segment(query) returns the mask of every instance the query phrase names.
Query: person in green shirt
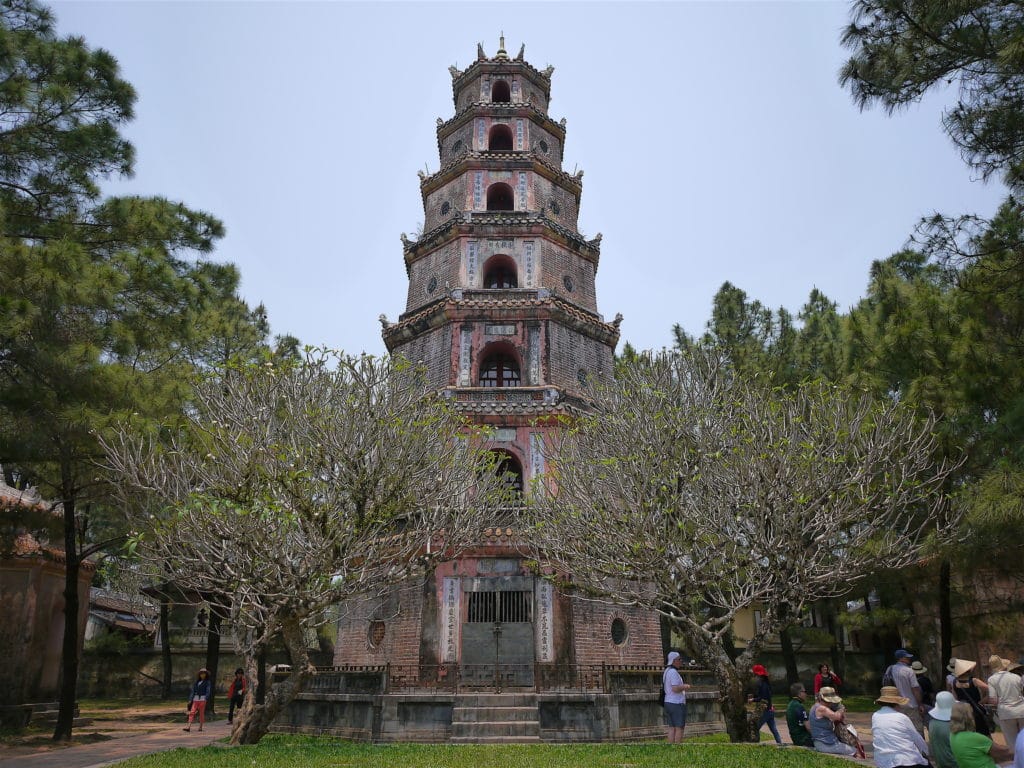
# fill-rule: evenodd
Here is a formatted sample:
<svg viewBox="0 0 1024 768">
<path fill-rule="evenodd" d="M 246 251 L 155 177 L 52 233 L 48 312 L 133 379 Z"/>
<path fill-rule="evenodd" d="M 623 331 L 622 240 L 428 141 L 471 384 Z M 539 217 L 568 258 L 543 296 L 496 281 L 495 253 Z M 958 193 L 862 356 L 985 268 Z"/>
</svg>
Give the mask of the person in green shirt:
<svg viewBox="0 0 1024 768">
<path fill-rule="evenodd" d="M 952 709 L 950 723 L 950 746 L 959 768 L 997 768 L 997 762 L 1006 761 L 1012 758 L 1012 752 L 995 743 L 988 737 L 975 731 L 975 723 L 974 714 L 970 705 L 964 702 L 956 702 Z"/>
<path fill-rule="evenodd" d="M 807 695 L 805 687 L 802 683 L 795 683 L 790 686 L 791 698 L 787 708 L 786 716 L 790 737 L 793 744 L 810 748 L 815 746 L 808 727 L 808 715 L 803 703 Z"/>
</svg>

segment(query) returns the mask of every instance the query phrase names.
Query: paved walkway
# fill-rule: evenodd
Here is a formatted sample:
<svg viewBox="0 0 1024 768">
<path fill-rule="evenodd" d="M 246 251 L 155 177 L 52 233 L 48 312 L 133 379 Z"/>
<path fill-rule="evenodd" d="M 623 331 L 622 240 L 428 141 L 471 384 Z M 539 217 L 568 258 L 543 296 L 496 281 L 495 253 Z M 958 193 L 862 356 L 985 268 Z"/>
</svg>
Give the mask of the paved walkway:
<svg viewBox="0 0 1024 768">
<path fill-rule="evenodd" d="M 124 733 L 108 740 L 62 748 L 47 748 L 33 752 L 26 748 L 16 748 L 0 750 L 0 765 L 4 768 L 99 768 L 112 765 L 132 757 L 183 747 L 202 747 L 230 736 L 230 727 L 224 718 L 206 723 L 203 732 L 198 732 L 195 724 L 189 733 L 183 732 L 181 723 L 144 734 Z"/>
</svg>

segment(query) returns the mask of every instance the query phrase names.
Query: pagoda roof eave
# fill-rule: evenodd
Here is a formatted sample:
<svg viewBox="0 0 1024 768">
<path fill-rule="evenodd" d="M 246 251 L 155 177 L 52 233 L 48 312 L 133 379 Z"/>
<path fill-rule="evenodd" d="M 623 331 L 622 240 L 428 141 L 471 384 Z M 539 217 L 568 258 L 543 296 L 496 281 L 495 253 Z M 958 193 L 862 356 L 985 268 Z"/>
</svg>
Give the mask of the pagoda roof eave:
<svg viewBox="0 0 1024 768">
<path fill-rule="evenodd" d="M 459 236 L 487 236 L 492 234 L 511 235 L 534 235 L 547 233 L 552 241 L 561 241 L 597 267 L 599 261 L 601 234 L 588 241 L 579 233 L 561 225 L 548 217 L 544 212 L 510 211 L 465 211 L 451 218 L 414 241 L 402 237 L 407 273 L 414 262 L 421 256 Z"/>
<path fill-rule="evenodd" d="M 426 196 L 463 172 L 484 168 L 501 170 L 529 168 L 560 184 L 574 194 L 578 202 L 582 192 L 582 171 L 578 171 L 575 175 L 571 175 L 562 169 L 550 163 L 532 150 L 512 150 L 504 152 L 493 152 L 467 151 L 454 158 L 432 175 L 421 175 L 421 197 L 425 200 Z"/>
</svg>

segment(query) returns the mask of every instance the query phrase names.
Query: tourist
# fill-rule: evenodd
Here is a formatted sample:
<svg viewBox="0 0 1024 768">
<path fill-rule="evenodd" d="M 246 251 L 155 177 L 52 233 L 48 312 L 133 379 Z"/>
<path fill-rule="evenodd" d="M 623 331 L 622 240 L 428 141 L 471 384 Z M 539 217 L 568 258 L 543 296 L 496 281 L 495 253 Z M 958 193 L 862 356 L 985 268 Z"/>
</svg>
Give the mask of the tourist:
<svg viewBox="0 0 1024 768">
<path fill-rule="evenodd" d="M 842 681 L 839 676 L 831 671 L 828 664 L 820 664 L 819 670 L 814 679 L 814 692 L 816 696 L 822 687 L 830 687 L 834 689 L 838 692 L 842 683 Z"/>
<path fill-rule="evenodd" d="M 935 701 L 935 691 L 934 686 L 930 678 L 927 674 L 928 670 L 920 661 L 914 660 L 910 666 L 916 677 L 917 681 L 922 693 L 922 704 L 926 707 L 931 707 Z M 928 714 L 926 709 L 925 715 Z"/>
<path fill-rule="evenodd" d="M 1018 733 L 1024 730 L 1024 695 L 1022 695 L 1022 677 L 1008 670 L 1017 666 L 1010 661 L 993 654 L 989 660 L 989 665 L 995 672 L 988 679 L 989 694 L 996 704 L 996 715 L 1007 747 L 1013 750 Z"/>
<path fill-rule="evenodd" d="M 242 668 L 236 668 L 234 677 L 228 689 L 229 709 L 227 720 L 229 724 L 233 722 L 233 713 L 236 706 L 241 708 L 247 689 L 247 682 Z"/>
<path fill-rule="evenodd" d="M 1015 751 L 1013 764 L 1013 768 L 1024 768 L 1024 728 L 1018 734 L 1014 747 Z"/>
<path fill-rule="evenodd" d="M 958 660 L 956 657 L 951 657 L 946 668 L 947 673 L 946 678 L 946 689 L 951 693 L 955 693 L 955 687 L 956 677 L 954 673 L 955 665 Z"/>
<path fill-rule="evenodd" d="M 212 688 L 207 668 L 202 668 L 198 671 L 196 680 L 191 688 L 188 706 L 188 725 L 182 730 L 189 732 L 194 719 L 198 714 L 199 722 L 198 731 L 202 732 L 205 721 L 205 712 L 206 704 L 212 693 Z"/>
<path fill-rule="evenodd" d="M 971 706 L 968 702 L 959 701 L 954 704 L 951 714 L 950 729 L 950 742 L 953 754 L 959 768 L 995 768 L 998 762 L 1009 760 L 1011 755 L 1009 750 L 993 742 L 989 737 L 974 730 L 976 720 Z"/>
<path fill-rule="evenodd" d="M 850 756 L 854 756 L 858 750 L 840 740 L 837 736 L 834 725 L 839 724 L 844 725 L 844 715 L 845 709 L 840 706 L 836 711 L 831 708 L 830 704 L 841 705 L 841 699 L 833 688 L 825 686 L 817 693 L 815 702 L 811 708 L 809 718 L 811 735 L 813 739 L 815 750 L 823 753 Z"/>
<path fill-rule="evenodd" d="M 926 742 L 905 711 L 910 699 L 901 695 L 895 686 L 882 686 L 879 697 L 874 701 L 882 707 L 872 715 L 871 724 L 875 764 L 879 768 L 929 768 L 928 756 L 929 752 Z"/>
<path fill-rule="evenodd" d="M 977 662 L 958 659 L 955 666 L 954 673 L 956 680 L 954 687 L 954 694 L 957 700 L 966 704 L 970 707 L 974 715 L 975 724 L 974 731 L 988 737 L 992 733 L 988 721 L 989 715 L 982 703 L 988 692 L 988 685 L 982 680 L 973 676 L 972 672 L 977 667 Z"/>
<path fill-rule="evenodd" d="M 685 692 L 690 686 L 684 682 L 679 671 L 682 665 L 681 655 L 677 652 L 672 650 L 667 657 L 668 666 L 663 673 L 664 707 L 664 716 L 667 729 L 667 739 L 669 743 L 679 743 L 683 737 L 686 720 L 686 696 Z"/>
<path fill-rule="evenodd" d="M 759 734 L 762 727 L 767 724 L 777 744 L 782 745 L 782 740 L 776 724 L 774 707 L 772 701 L 772 691 L 767 670 L 762 664 L 755 664 L 751 670 L 757 677 L 756 690 L 751 699 L 756 709 L 761 711 L 756 727 L 755 733 Z"/>
<path fill-rule="evenodd" d="M 898 649 L 894 655 L 896 662 L 888 668 L 883 676 L 883 686 L 895 686 L 901 697 L 908 700 L 902 709 L 923 737 L 924 733 L 923 702 L 923 693 L 916 676 L 910 665 L 914 655 L 904 649 Z"/>
<path fill-rule="evenodd" d="M 929 745 L 933 759 L 937 768 L 958 768 L 950 746 L 950 718 L 955 698 L 949 691 L 941 691 L 936 695 L 935 706 L 929 713 L 928 731 L 929 735 Z"/>
<path fill-rule="evenodd" d="M 791 740 L 794 745 L 815 748 L 808 721 L 808 714 L 803 703 L 807 695 L 805 687 L 802 683 L 795 683 L 790 686 L 791 699 L 787 707 L 786 718 Z"/>
</svg>

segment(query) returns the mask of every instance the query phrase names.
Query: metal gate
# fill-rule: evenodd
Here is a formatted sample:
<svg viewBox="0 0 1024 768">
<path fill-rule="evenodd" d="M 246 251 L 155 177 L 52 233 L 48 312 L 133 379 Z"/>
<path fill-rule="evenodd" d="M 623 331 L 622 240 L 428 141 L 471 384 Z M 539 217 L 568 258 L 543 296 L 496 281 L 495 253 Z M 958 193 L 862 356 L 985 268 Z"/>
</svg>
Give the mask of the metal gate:
<svg viewBox="0 0 1024 768">
<path fill-rule="evenodd" d="M 502 579 L 473 579 L 467 593 L 466 617 L 462 633 L 461 683 L 468 686 L 493 687 L 498 690 L 509 687 L 528 687 L 534 685 L 534 651 L 533 598 L 532 579 L 514 578 Z M 529 584 L 530 589 L 521 589 Z"/>
</svg>

